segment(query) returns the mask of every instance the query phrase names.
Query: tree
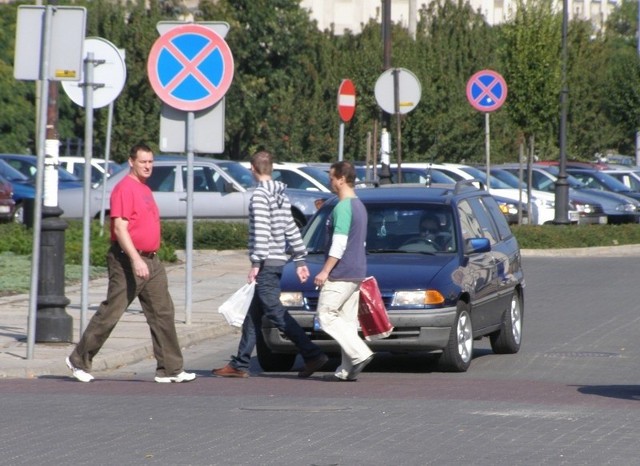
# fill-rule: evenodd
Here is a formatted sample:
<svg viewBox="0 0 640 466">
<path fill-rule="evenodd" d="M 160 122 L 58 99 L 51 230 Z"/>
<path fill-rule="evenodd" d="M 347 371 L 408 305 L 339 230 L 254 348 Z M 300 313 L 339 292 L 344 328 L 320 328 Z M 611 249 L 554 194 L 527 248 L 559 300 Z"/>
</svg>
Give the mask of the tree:
<svg viewBox="0 0 640 466">
<path fill-rule="evenodd" d="M 508 104 L 509 114 L 517 129 L 528 142 L 534 137 L 538 147 L 537 151 L 544 159 L 556 154 L 559 114 L 559 99 L 561 84 L 561 64 L 560 59 L 561 37 L 561 17 L 554 13 L 551 0 L 537 0 L 525 2 L 518 0 L 514 19 L 503 26 L 500 44 L 501 59 L 504 66 L 504 77 L 509 87 Z"/>
</svg>

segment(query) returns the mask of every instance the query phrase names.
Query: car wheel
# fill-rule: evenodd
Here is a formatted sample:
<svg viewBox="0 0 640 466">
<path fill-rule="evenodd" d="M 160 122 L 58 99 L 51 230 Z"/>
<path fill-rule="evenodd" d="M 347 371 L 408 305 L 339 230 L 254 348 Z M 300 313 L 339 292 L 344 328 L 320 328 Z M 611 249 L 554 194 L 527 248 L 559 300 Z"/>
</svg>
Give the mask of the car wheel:
<svg viewBox="0 0 640 466">
<path fill-rule="evenodd" d="M 22 224 L 24 223 L 24 208 L 22 203 L 17 203 L 19 204 L 16 204 L 13 216 L 13 220 L 15 223 Z"/>
<path fill-rule="evenodd" d="M 265 372 L 281 372 L 290 371 L 292 368 L 297 354 L 274 353 L 268 348 L 261 334 L 256 334 L 256 348 L 258 360 L 261 367 Z"/>
<path fill-rule="evenodd" d="M 450 372 L 465 372 L 469 367 L 471 362 L 473 350 L 473 332 L 469 304 L 463 302 L 459 302 L 455 321 L 452 327 L 448 343 L 440 357 L 439 364 L 442 370 Z"/>
<path fill-rule="evenodd" d="M 497 354 L 514 354 L 518 352 L 521 346 L 523 315 L 522 301 L 518 292 L 514 291 L 511 301 L 510 309 L 506 310 L 502 317 L 502 321 L 500 330 L 491 334 L 490 339 L 492 350 Z"/>
</svg>

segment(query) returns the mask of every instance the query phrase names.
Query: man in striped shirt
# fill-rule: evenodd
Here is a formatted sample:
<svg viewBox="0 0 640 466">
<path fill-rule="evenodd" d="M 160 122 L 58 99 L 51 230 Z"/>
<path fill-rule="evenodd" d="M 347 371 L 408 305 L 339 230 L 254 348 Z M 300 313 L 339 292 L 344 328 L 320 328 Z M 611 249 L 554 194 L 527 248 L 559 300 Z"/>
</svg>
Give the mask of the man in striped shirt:
<svg viewBox="0 0 640 466">
<path fill-rule="evenodd" d="M 248 282 L 256 281 L 255 295 L 242 327 L 242 334 L 237 353 L 226 366 L 212 371 L 215 376 L 245 378 L 249 376 L 249 362 L 256 343 L 256 336 L 261 330 L 261 322 L 263 314 L 297 346 L 305 363 L 304 368 L 298 373 L 298 377 L 308 377 L 318 370 L 328 361 L 328 357 L 312 342 L 299 325 L 284 308 L 280 301 L 280 282 L 284 266 L 288 259 L 286 252 L 287 243 L 292 250 L 298 277 L 303 284 L 310 276 L 305 260 L 307 253 L 304 243 L 292 215 L 290 202 L 285 192 L 286 185 L 272 179 L 273 157 L 269 152 L 259 151 L 251 157 L 251 171 L 259 184 L 250 200 L 249 211 L 249 253 L 251 268 L 248 277 Z"/>
</svg>

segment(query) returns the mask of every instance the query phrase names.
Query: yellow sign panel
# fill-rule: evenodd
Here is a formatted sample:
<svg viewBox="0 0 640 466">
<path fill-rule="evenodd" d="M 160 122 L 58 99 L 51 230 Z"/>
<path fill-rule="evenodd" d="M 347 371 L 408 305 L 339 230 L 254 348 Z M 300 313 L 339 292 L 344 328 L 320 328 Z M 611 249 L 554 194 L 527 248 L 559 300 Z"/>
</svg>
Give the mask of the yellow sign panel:
<svg viewBox="0 0 640 466">
<path fill-rule="evenodd" d="M 76 78 L 77 74 L 76 70 L 55 70 L 55 77 L 58 78 Z"/>
</svg>

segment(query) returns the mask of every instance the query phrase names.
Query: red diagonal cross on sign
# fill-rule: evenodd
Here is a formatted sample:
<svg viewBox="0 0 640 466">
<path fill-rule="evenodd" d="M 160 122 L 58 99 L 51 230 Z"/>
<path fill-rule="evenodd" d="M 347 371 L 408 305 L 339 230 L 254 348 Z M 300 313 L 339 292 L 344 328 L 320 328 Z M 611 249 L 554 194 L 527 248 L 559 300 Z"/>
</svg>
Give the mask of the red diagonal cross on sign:
<svg viewBox="0 0 640 466">
<path fill-rule="evenodd" d="M 173 43 L 169 42 L 166 45 L 166 49 L 184 66 L 183 70 L 174 77 L 165 87 L 165 88 L 169 93 L 184 80 L 187 76 L 192 75 L 205 87 L 211 92 L 215 91 L 216 87 L 207 77 L 198 70 L 197 66 L 215 50 L 218 48 L 216 44 L 210 43 L 205 47 L 190 61 Z"/>
<path fill-rule="evenodd" d="M 474 100 L 475 102 L 479 102 L 486 96 L 495 101 L 497 101 L 500 99 L 496 95 L 491 92 L 492 89 L 500 84 L 497 80 L 492 81 L 489 86 L 485 86 L 481 81 L 477 80 L 474 84 L 479 87 L 482 91 Z"/>
</svg>

